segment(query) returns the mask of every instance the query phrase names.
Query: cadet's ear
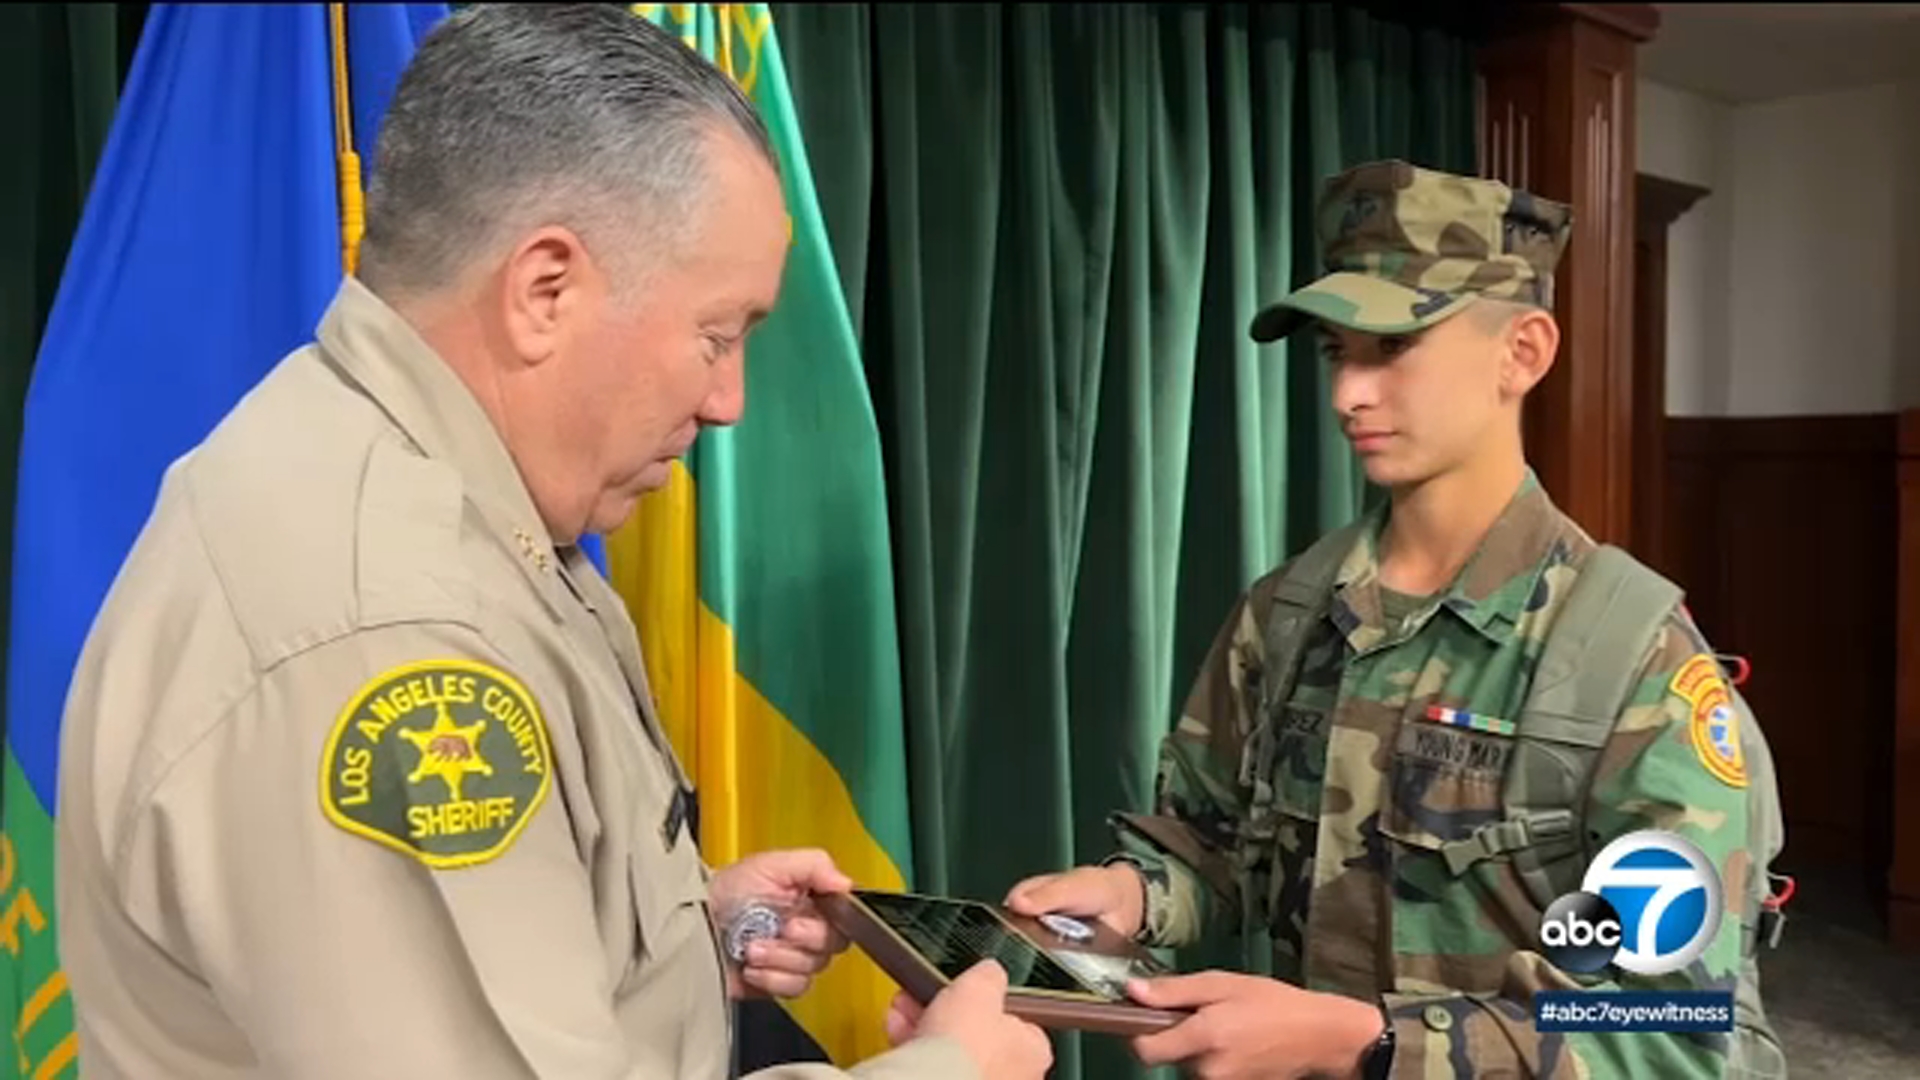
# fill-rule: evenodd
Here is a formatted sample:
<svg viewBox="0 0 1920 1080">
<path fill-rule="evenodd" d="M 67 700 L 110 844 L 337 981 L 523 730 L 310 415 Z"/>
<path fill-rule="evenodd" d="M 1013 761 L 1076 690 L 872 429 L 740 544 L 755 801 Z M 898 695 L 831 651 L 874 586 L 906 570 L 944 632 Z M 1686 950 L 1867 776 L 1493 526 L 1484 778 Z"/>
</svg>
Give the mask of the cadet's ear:
<svg viewBox="0 0 1920 1080">
<path fill-rule="evenodd" d="M 1549 312 L 1536 308 L 1524 311 L 1513 319 L 1508 328 L 1508 355 L 1502 371 L 1502 390 L 1513 397 L 1523 397 L 1547 374 L 1556 358 L 1560 332 L 1557 322 Z"/>
<path fill-rule="evenodd" d="M 596 279 L 589 256 L 577 235 L 563 227 L 547 226 L 528 234 L 514 249 L 508 259 L 501 284 L 502 323 L 513 353 L 529 366 L 544 362 L 561 350 Z"/>
</svg>

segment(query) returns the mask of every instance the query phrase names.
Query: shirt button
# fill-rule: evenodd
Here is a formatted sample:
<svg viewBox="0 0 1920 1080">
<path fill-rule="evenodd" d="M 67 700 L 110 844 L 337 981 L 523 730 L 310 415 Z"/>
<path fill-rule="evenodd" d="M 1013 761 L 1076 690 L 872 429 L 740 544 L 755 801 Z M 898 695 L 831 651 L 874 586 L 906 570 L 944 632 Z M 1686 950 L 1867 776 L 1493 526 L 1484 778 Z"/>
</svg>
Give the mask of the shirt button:
<svg viewBox="0 0 1920 1080">
<path fill-rule="evenodd" d="M 1444 1006 L 1436 1004 L 1427 1006 L 1423 1012 L 1423 1018 L 1427 1026 L 1434 1031 L 1441 1032 L 1449 1031 L 1453 1024 L 1453 1018 L 1451 1012 Z"/>
</svg>

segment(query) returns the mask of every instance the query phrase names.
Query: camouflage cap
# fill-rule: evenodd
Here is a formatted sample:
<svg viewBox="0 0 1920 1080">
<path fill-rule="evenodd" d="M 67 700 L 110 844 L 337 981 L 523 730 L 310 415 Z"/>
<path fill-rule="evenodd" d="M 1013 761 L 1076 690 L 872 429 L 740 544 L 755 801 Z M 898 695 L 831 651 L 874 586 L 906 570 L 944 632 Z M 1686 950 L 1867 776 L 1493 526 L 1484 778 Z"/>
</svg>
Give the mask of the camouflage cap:
<svg viewBox="0 0 1920 1080">
<path fill-rule="evenodd" d="M 1404 334 L 1430 326 L 1455 314 L 1480 297 L 1517 300 L 1552 307 L 1552 274 L 1571 232 L 1571 208 L 1514 189 L 1498 181 L 1440 173 L 1394 160 L 1363 164 L 1328 181 L 1317 209 L 1317 230 L 1327 274 L 1256 314 L 1249 331 L 1256 341 L 1269 342 L 1286 336 L 1315 319 L 1367 333 Z"/>
</svg>

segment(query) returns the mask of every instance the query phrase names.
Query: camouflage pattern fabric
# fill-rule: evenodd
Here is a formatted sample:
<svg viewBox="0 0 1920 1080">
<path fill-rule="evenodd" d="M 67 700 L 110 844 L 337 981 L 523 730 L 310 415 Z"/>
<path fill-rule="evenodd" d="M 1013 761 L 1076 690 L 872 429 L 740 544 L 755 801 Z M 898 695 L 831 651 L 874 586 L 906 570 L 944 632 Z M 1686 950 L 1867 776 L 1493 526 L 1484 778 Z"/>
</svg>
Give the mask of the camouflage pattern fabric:
<svg viewBox="0 0 1920 1080">
<path fill-rule="evenodd" d="M 1547 308 L 1552 307 L 1552 273 L 1571 233 L 1571 208 L 1493 181 L 1434 172 L 1395 160 L 1362 165 L 1328 181 L 1316 210 L 1317 232 L 1328 274 L 1257 314 L 1250 331 L 1256 341 L 1277 340 L 1318 319 L 1370 334 L 1404 334 L 1441 322 L 1478 298 L 1513 300 Z"/>
<path fill-rule="evenodd" d="M 1728 909 L 1716 940 L 1688 970 L 1654 980 L 1610 968 L 1589 977 L 1564 974 L 1536 952 L 1541 912 L 1506 859 L 1484 859 L 1452 875 L 1438 848 L 1502 814 L 1502 778 L 1514 741 L 1505 719 L 1517 718 L 1548 633 L 1594 542 L 1553 505 L 1531 473 L 1453 585 L 1391 624 L 1383 618 L 1376 545 L 1388 508 L 1364 521 L 1339 572 L 1327 616 L 1309 633 L 1293 692 L 1279 702 L 1263 689 L 1265 623 L 1283 567 L 1250 586 L 1220 630 L 1174 731 L 1162 745 L 1154 815 L 1119 815 L 1123 855 L 1149 869 L 1146 939 L 1157 945 L 1186 945 L 1217 920 L 1272 936 L 1274 975 L 1299 986 L 1384 1003 L 1396 1026 L 1395 1076 L 1687 1077 L 1723 1075 L 1731 1044 L 1727 1035 L 1543 1034 L 1534 1029 L 1532 995 L 1542 989 L 1733 989 L 1740 966 L 1747 899 L 1748 790 L 1709 763 L 1695 736 L 1688 662 L 1712 652 L 1683 612 L 1676 611 L 1643 661 L 1638 688 L 1599 759 L 1587 811 L 1595 848 L 1643 827 L 1677 831 L 1700 846 L 1721 873 Z M 1496 720 L 1480 731 L 1430 722 L 1433 704 Z M 1754 723 L 1740 704 L 1736 724 Z"/>
</svg>

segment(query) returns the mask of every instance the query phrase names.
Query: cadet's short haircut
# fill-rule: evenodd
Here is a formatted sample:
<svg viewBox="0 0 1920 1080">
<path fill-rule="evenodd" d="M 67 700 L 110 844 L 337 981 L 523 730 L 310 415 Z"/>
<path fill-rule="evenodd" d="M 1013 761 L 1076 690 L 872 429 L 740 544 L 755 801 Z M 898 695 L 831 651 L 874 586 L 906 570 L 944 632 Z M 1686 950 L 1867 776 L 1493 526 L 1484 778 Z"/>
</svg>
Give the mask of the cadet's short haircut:
<svg viewBox="0 0 1920 1080">
<path fill-rule="evenodd" d="M 730 128 L 776 163 L 764 122 L 731 79 L 669 33 L 619 5 L 483 5 L 451 14 L 423 41 L 400 81 L 380 131 L 368 196 L 359 277 L 378 294 L 423 294 L 453 282 L 477 258 L 544 224 L 571 227 L 603 261 L 628 266 L 673 249 L 694 219 L 710 139 Z"/>
<path fill-rule="evenodd" d="M 1539 305 L 1525 300 L 1481 297 L 1468 307 L 1464 314 L 1484 333 L 1490 335 L 1501 333 L 1516 319 L 1530 312 L 1547 310 Z"/>
</svg>

